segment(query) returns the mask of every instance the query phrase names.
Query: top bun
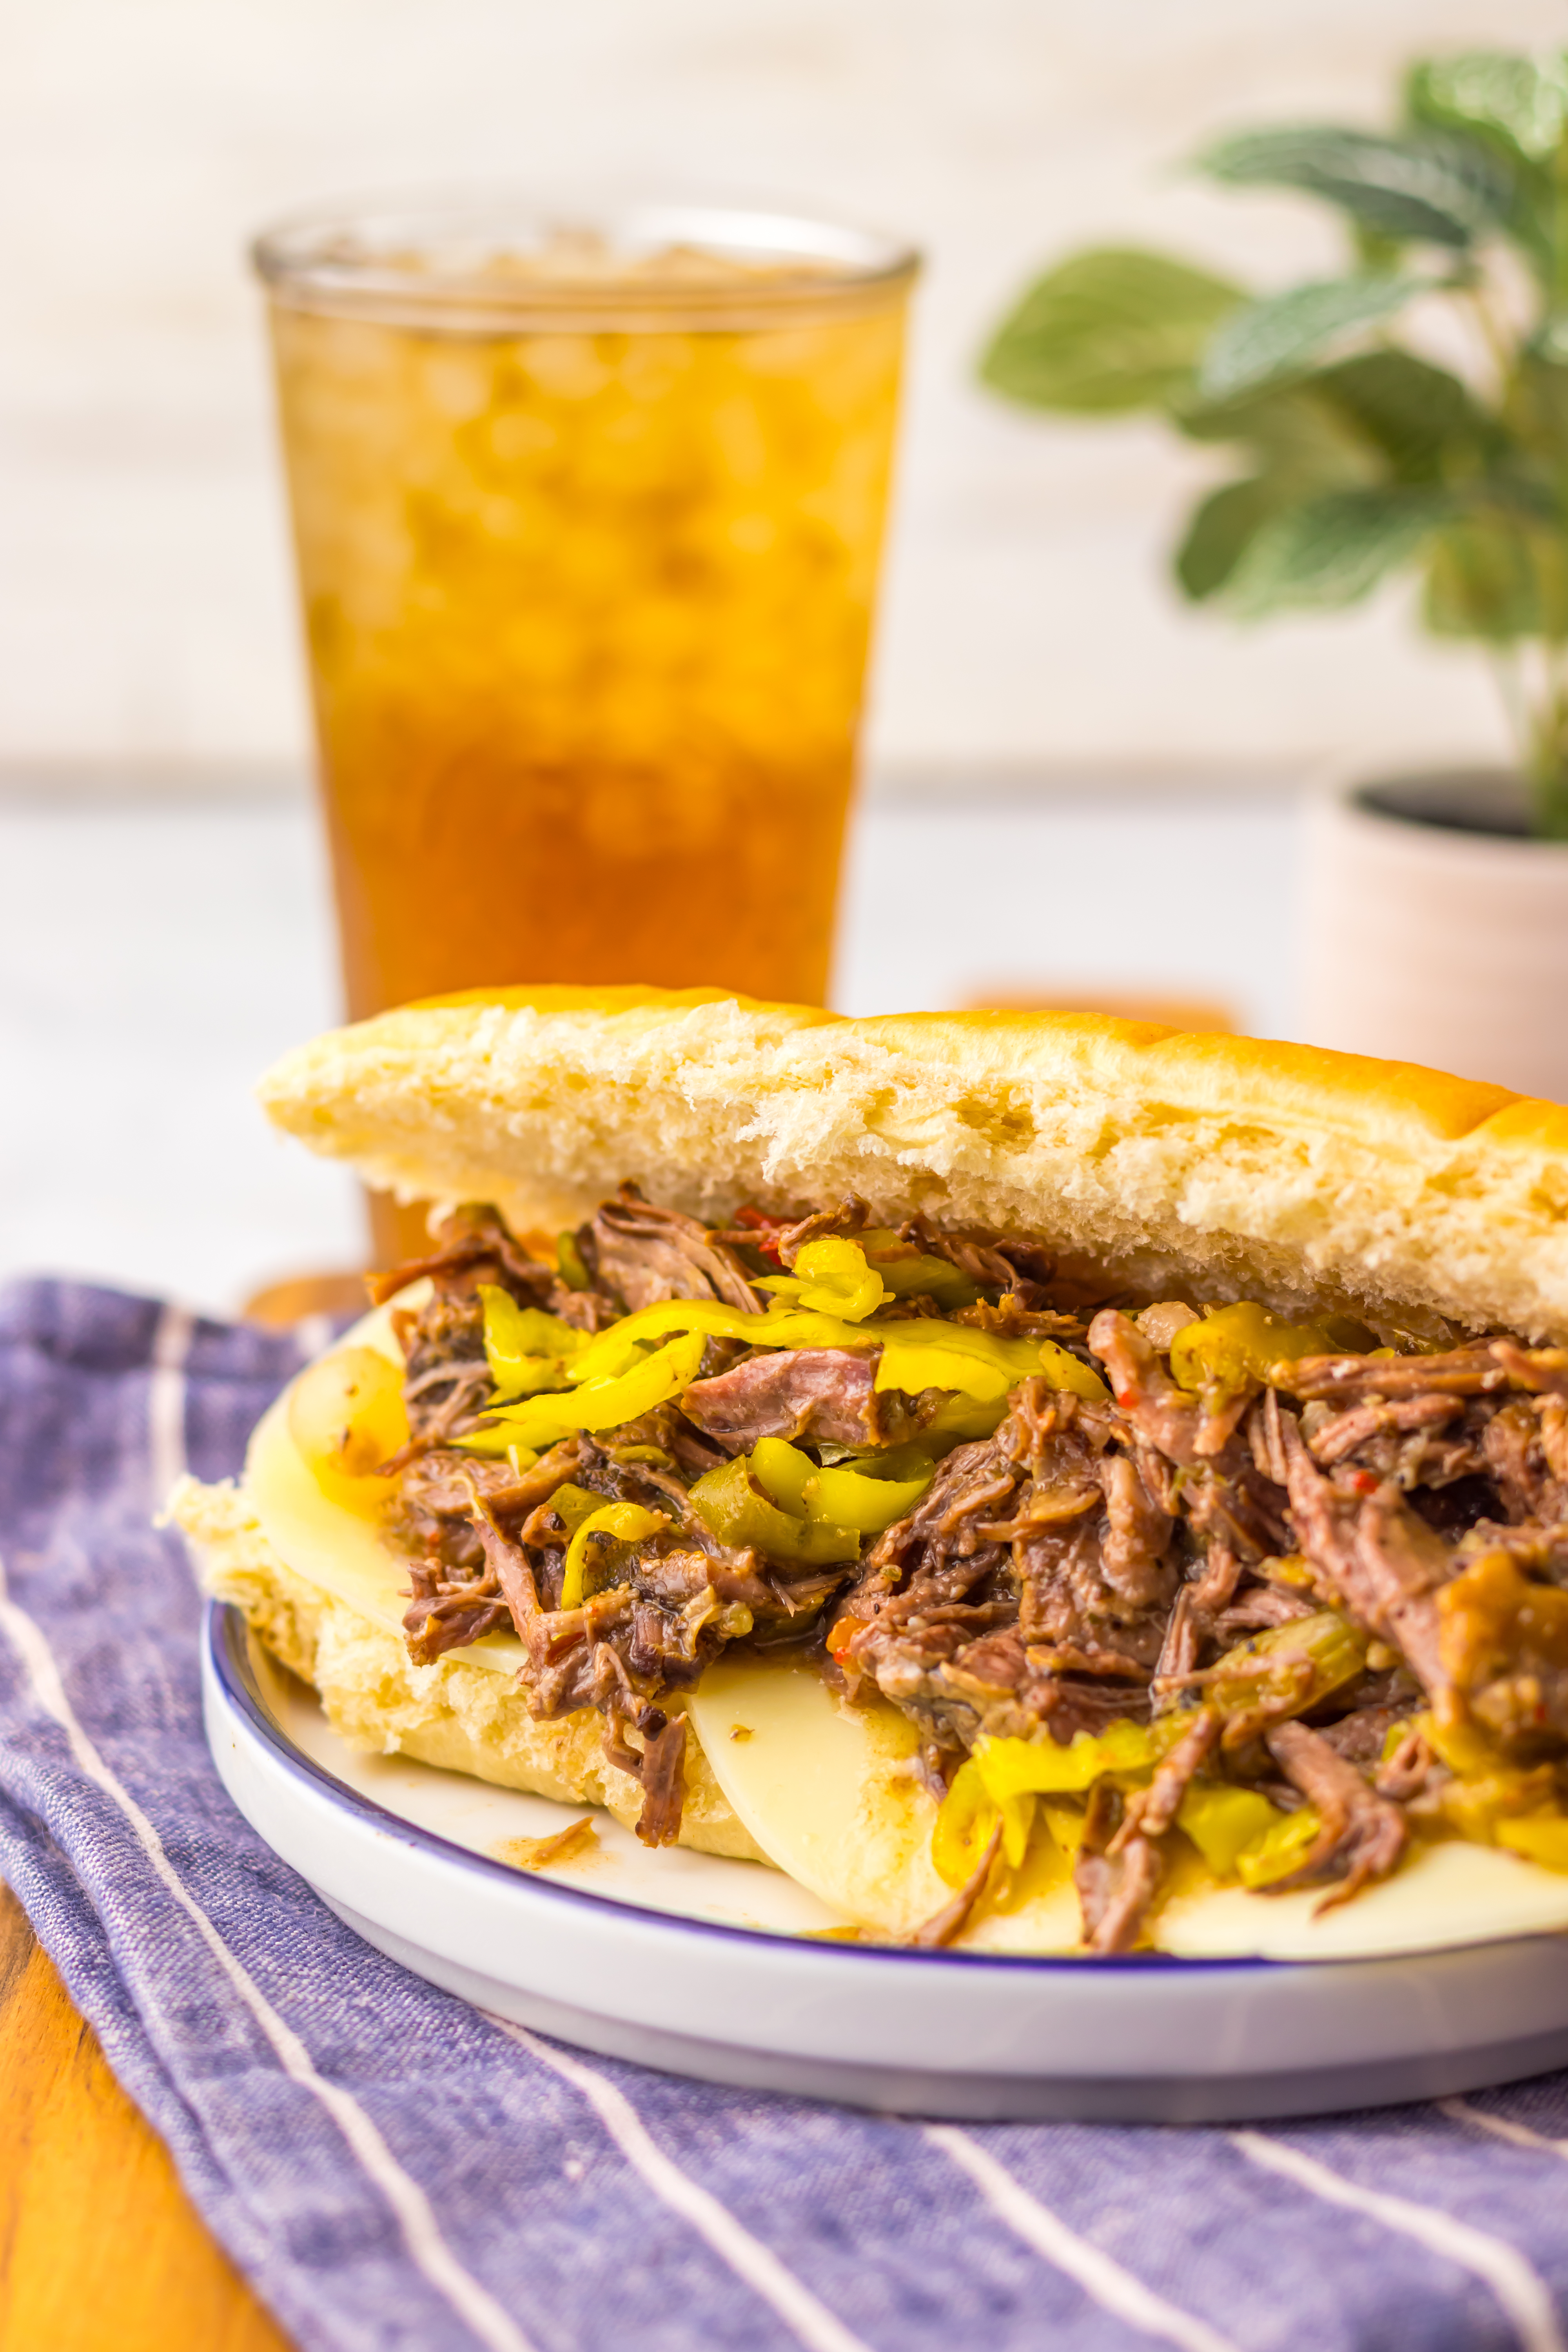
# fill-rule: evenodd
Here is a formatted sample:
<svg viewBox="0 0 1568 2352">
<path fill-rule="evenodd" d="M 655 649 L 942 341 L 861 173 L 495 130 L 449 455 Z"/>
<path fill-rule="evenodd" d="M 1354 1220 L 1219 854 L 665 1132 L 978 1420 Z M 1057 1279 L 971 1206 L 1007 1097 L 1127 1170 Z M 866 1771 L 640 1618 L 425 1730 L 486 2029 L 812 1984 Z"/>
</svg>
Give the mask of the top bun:
<svg viewBox="0 0 1568 2352">
<path fill-rule="evenodd" d="M 1502 1326 L 1532 1339 L 1568 1339 L 1568 1109 L 1410 1066 L 1093 1015 L 1044 1013 L 920 1013 L 858 1020 L 705 990 L 539 987 L 473 992 L 406 1007 L 326 1035 L 284 1057 L 261 1082 L 260 1099 L 277 1125 L 404 1198 L 494 1201 L 518 1231 L 574 1223 L 629 1176 L 654 1199 L 718 1223 L 746 1200 L 772 1208 L 829 1204 L 854 1190 L 884 1223 L 919 1208 L 940 1223 L 1040 1234 L 1067 1256 L 1107 1264 L 1144 1292 L 1206 1299 L 1253 1296 L 1285 1312 L 1352 1307 L 1387 1335 Z"/>
</svg>

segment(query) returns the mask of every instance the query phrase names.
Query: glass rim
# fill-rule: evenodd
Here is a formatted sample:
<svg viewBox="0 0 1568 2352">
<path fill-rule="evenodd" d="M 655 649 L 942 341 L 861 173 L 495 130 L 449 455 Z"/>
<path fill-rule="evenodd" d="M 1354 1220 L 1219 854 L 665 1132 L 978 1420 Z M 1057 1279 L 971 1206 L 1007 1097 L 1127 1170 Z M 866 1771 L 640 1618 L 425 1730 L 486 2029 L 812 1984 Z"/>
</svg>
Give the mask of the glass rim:
<svg viewBox="0 0 1568 2352">
<path fill-rule="evenodd" d="M 278 221 L 252 240 L 248 257 L 273 301 L 289 308 L 456 331 L 552 326 L 627 330 L 765 325 L 801 316 L 880 306 L 907 293 L 921 265 L 917 248 L 892 236 L 795 209 L 679 199 L 583 202 L 501 189 L 369 198 L 312 207 Z M 595 236 L 626 255 L 626 268 L 531 277 L 498 264 L 551 237 Z M 706 278 L 638 269 L 637 258 L 681 247 L 752 265 L 752 270 Z"/>
</svg>

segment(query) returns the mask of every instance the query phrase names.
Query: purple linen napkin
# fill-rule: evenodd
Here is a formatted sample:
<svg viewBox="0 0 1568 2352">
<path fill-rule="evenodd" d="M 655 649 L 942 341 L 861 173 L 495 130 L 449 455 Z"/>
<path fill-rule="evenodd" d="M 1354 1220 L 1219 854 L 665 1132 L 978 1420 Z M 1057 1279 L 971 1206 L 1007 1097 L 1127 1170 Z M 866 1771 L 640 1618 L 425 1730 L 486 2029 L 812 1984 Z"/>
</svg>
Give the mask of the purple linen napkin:
<svg viewBox="0 0 1568 2352">
<path fill-rule="evenodd" d="M 251 1423 L 321 1334 L 276 1337 L 88 1286 L 36 1281 L 0 1295 L 0 1864 L 128 2091 L 169 2146 L 196 2208 L 289 2332 L 310 2352 L 675 2352 L 693 2346 L 759 2352 L 1119 2351 L 1159 2342 L 1189 2352 L 1475 2352 L 1492 2346 L 1568 2352 L 1568 2076 L 1429 2106 L 1259 2130 L 929 2126 L 699 2085 L 569 2051 L 477 2013 L 362 1944 L 247 1828 L 218 1785 L 201 1736 L 196 1598 L 181 1540 L 151 1519 L 182 1467 L 211 1479 L 237 1471 Z"/>
</svg>

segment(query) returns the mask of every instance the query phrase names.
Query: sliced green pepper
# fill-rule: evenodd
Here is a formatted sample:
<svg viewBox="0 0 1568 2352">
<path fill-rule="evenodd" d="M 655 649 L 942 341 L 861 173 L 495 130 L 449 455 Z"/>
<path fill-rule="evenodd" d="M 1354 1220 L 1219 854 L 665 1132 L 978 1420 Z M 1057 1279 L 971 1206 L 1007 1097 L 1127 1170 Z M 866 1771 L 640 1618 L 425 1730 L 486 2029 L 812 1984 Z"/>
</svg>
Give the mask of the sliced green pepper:
<svg viewBox="0 0 1568 2352">
<path fill-rule="evenodd" d="M 1244 1713 L 1264 1705 L 1274 1714 L 1287 1702 L 1289 1714 L 1302 1713 L 1364 1670 L 1369 1638 L 1336 1611 L 1325 1610 L 1254 1635 L 1223 1654 L 1210 1672 L 1205 1685 L 1207 1699 L 1227 1715 Z"/>
<path fill-rule="evenodd" d="M 561 1518 L 570 1537 L 589 1518 L 604 1507 L 605 1498 L 568 1481 L 555 1489 L 549 1498 L 549 1507 Z"/>
<path fill-rule="evenodd" d="M 913 1468 L 913 1475 L 901 1478 L 888 1477 L 881 1465 L 873 1475 L 868 1462 L 860 1468 L 820 1468 L 795 1446 L 779 1438 L 759 1439 L 750 1457 L 753 1476 L 772 1498 L 796 1515 L 870 1534 L 879 1533 L 906 1515 L 930 1486 L 934 1476 L 934 1462 L 911 1448 L 896 1448 L 900 1467 Z"/>
<path fill-rule="evenodd" d="M 500 1286 L 480 1285 L 478 1292 L 483 1307 L 485 1350 L 500 1402 L 566 1385 L 566 1364 L 586 1348 L 589 1337 L 539 1308 L 523 1308 Z"/>
<path fill-rule="evenodd" d="M 511 1444 L 542 1447 L 574 1431 L 614 1427 L 636 1419 L 680 1394 L 697 1375 L 706 1341 L 700 1330 L 677 1339 L 637 1360 L 617 1375 L 587 1381 L 572 1391 L 537 1395 L 499 1411 L 491 1426 L 455 1441 L 464 1450 L 484 1455 L 503 1455 Z"/>
<path fill-rule="evenodd" d="M 721 1541 L 739 1549 L 751 1548 L 781 1559 L 819 1565 L 852 1562 L 859 1556 L 859 1533 L 854 1528 L 801 1516 L 773 1501 L 753 1475 L 749 1459 L 738 1455 L 726 1464 L 704 1474 L 690 1488 L 688 1500 L 707 1527 Z"/>
<path fill-rule="evenodd" d="M 598 1507 L 578 1523 L 564 1557 L 560 1608 L 563 1611 L 582 1607 L 584 1596 L 584 1577 L 589 1562 L 590 1546 L 604 1557 L 625 1545 L 645 1540 L 670 1525 L 668 1516 L 630 1503 L 619 1502 Z M 552 1500 L 554 1507 L 560 1509 L 560 1489 Z"/>
</svg>

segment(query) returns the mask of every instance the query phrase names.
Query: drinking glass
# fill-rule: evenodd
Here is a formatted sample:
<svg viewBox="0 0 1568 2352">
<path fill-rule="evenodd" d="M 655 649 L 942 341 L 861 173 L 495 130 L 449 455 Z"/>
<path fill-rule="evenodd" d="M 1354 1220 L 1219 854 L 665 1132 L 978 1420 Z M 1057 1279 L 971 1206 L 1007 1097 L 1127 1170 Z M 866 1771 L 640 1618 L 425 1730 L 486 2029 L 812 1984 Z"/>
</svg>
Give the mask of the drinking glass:
<svg viewBox="0 0 1568 2352">
<path fill-rule="evenodd" d="M 254 247 L 266 283 L 349 1013 L 492 982 L 717 983 L 755 995 L 818 1003 L 826 995 L 843 826 L 852 784 L 914 254 L 884 237 L 786 215 L 652 205 L 563 224 L 502 201 L 363 208 L 277 227 Z"/>
</svg>

